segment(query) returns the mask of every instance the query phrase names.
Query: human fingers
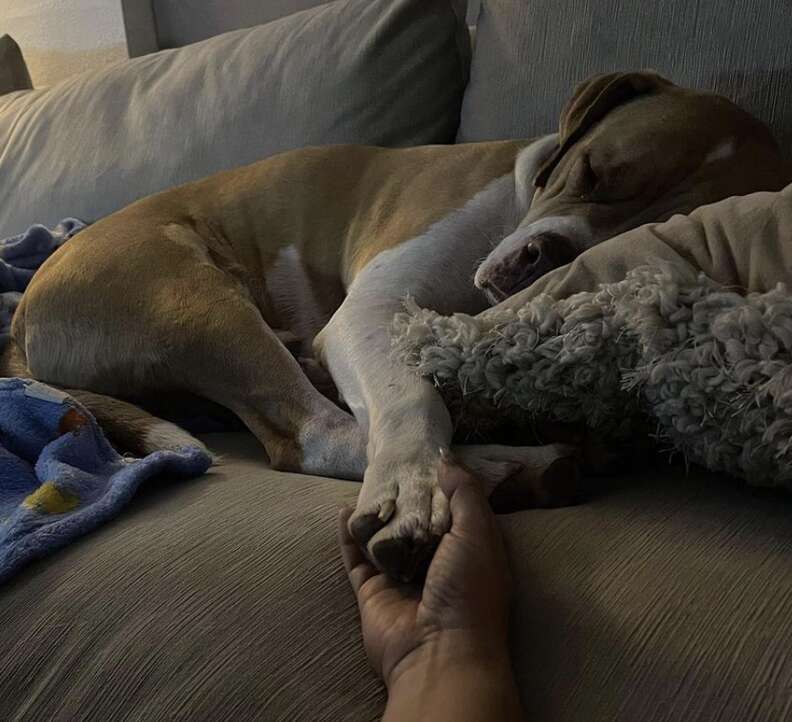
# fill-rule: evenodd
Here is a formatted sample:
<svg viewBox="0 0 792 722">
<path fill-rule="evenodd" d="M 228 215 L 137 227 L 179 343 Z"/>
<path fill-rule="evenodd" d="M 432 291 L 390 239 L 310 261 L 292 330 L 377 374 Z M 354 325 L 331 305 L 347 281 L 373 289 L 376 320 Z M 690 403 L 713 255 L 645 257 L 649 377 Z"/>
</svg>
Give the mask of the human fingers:
<svg viewBox="0 0 792 722">
<path fill-rule="evenodd" d="M 484 492 L 481 482 L 468 470 L 457 462 L 448 452 L 442 454 L 438 475 L 438 480 L 442 490 L 450 500 L 450 506 L 452 521 L 452 531 L 465 535 L 488 536 L 493 532 L 494 526 L 493 522 L 494 516 Z"/>
<path fill-rule="evenodd" d="M 369 579 L 378 574 L 377 570 L 363 555 L 357 543 L 351 536 L 348 529 L 348 521 L 354 510 L 350 507 L 345 507 L 339 510 L 338 521 L 338 541 L 345 569 L 354 592 L 357 598 L 363 584 Z"/>
</svg>

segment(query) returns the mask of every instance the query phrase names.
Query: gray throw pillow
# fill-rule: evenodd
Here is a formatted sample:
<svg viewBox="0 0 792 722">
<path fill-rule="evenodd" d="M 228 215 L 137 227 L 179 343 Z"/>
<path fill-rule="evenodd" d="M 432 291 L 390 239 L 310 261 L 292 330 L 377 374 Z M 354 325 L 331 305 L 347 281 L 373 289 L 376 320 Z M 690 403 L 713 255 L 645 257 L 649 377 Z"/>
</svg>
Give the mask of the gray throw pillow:
<svg viewBox="0 0 792 722">
<path fill-rule="evenodd" d="M 631 0 L 482 0 L 469 86 L 464 101 L 458 141 L 528 137 L 556 129 L 561 108 L 577 83 L 596 73 L 652 68 L 679 84 L 718 92 L 728 97 L 769 124 L 779 141 L 788 147 L 792 144 L 792 43 L 790 39 L 792 4 L 787 0 L 748 0 L 726 3 L 703 0 L 668 0 L 661 2 Z"/>
<path fill-rule="evenodd" d="M 53 224 L 66 215 L 93 221 L 153 192 L 224 169 L 249 163 L 279 152 L 301 146 L 347 142 L 395 146 L 454 142 L 462 97 L 467 80 L 470 48 L 462 0 L 339 0 L 253 28 L 232 32 L 189 46 L 136 58 L 97 72 L 79 75 L 51 88 L 0 97 L 0 238 L 17 233 L 33 223 Z"/>
<path fill-rule="evenodd" d="M 0 95 L 22 90 L 32 89 L 32 82 L 22 53 L 17 43 L 8 35 L 3 35 L 0 39 Z"/>
</svg>

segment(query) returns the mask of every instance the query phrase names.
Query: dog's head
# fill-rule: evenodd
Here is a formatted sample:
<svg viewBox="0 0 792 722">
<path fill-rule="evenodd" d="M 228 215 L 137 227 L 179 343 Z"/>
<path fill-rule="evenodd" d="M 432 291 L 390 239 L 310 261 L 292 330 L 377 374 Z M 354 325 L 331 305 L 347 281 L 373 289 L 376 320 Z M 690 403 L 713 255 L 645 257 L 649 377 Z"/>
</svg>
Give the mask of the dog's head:
<svg viewBox="0 0 792 722">
<path fill-rule="evenodd" d="M 580 85 L 562 112 L 558 134 L 539 140 L 522 151 L 514 167 L 519 223 L 515 231 L 501 241 L 480 266 L 474 281 L 495 303 L 529 285 L 543 274 L 567 263 L 593 245 L 642 224 L 666 220 L 676 213 L 687 213 L 704 204 L 760 190 L 778 190 L 788 182 L 788 169 L 767 127 L 722 96 L 680 88 L 652 71 L 598 75 Z"/>
</svg>

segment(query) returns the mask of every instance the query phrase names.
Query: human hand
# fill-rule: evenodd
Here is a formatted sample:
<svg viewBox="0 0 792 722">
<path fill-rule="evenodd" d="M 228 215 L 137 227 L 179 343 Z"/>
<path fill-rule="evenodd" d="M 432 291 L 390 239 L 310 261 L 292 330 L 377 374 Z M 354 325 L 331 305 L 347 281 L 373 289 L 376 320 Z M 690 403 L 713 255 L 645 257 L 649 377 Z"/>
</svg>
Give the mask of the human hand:
<svg viewBox="0 0 792 722">
<path fill-rule="evenodd" d="M 339 539 L 344 563 L 359 606 L 364 643 L 370 663 L 390 689 L 404 672 L 431 666 L 458 665 L 469 662 L 480 668 L 509 670 L 507 647 L 508 613 L 511 579 L 500 530 L 479 482 L 446 456 L 440 464 L 439 479 L 442 490 L 450 500 L 452 523 L 450 531 L 443 536 L 428 570 L 423 588 L 394 581 L 379 571 L 366 559 L 348 532 L 347 523 L 352 509 L 342 509 L 339 518 Z"/>
</svg>

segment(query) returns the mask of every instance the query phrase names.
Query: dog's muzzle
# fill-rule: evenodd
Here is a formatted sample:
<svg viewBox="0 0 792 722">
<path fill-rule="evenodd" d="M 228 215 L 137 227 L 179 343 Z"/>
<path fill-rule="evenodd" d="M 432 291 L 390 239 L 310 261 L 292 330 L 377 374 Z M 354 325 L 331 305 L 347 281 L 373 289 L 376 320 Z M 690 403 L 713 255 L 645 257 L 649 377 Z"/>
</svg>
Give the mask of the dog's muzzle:
<svg viewBox="0 0 792 722">
<path fill-rule="evenodd" d="M 529 286 L 536 280 L 549 271 L 570 263 L 579 253 L 571 241 L 562 235 L 550 232 L 546 232 L 528 238 L 516 249 L 501 258 L 491 260 L 487 259 L 482 265 L 476 275 L 475 282 L 476 286 L 484 291 L 494 302 L 499 302 Z"/>
</svg>

